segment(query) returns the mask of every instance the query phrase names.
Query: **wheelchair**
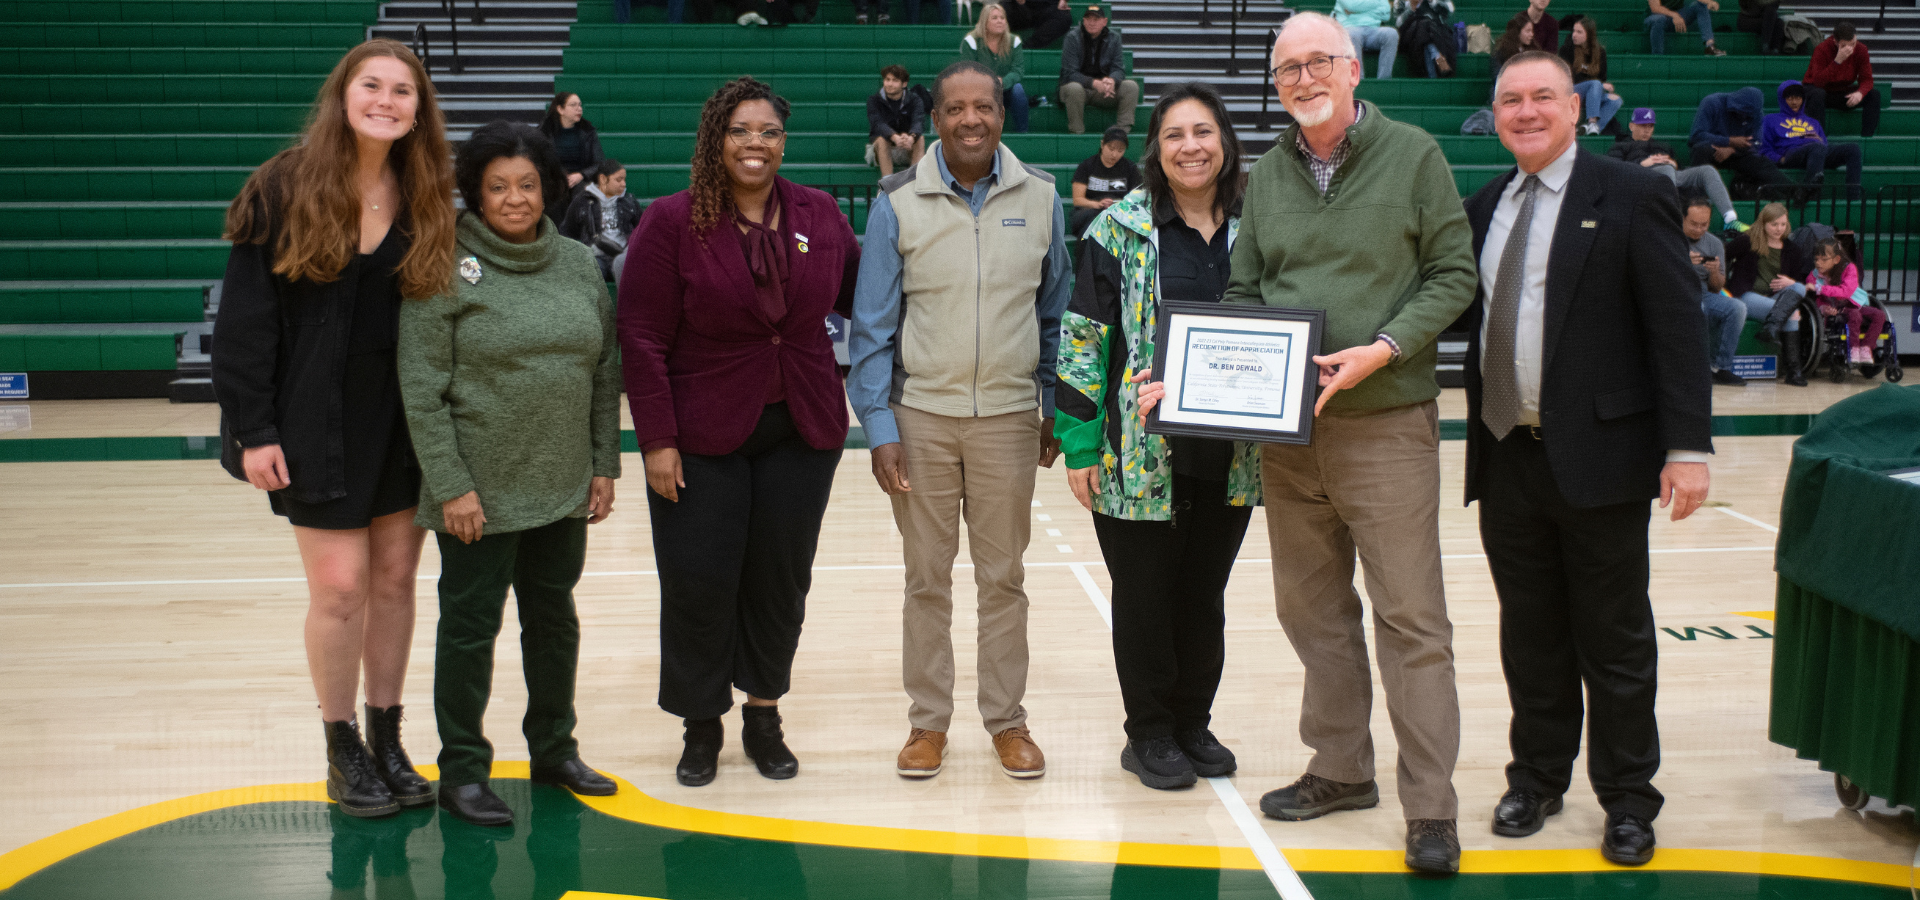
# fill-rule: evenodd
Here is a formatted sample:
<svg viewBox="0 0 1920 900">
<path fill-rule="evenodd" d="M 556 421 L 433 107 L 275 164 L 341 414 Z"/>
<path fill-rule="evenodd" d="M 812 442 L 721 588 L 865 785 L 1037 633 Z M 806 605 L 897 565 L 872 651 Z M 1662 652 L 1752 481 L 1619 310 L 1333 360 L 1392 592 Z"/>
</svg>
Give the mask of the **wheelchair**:
<svg viewBox="0 0 1920 900">
<path fill-rule="evenodd" d="M 1812 297 L 1802 298 L 1797 306 L 1803 337 L 1801 343 L 1801 370 L 1810 378 L 1824 365 L 1830 381 L 1842 384 L 1857 369 L 1861 376 L 1870 379 L 1881 375 L 1890 383 L 1900 382 L 1904 376 L 1897 349 L 1897 330 L 1891 316 L 1873 343 L 1871 363 L 1852 364 L 1849 357 L 1850 337 L 1844 315 L 1824 315 L 1819 312 Z M 1873 297 L 1870 304 L 1886 313 L 1886 308 L 1881 298 Z"/>
</svg>

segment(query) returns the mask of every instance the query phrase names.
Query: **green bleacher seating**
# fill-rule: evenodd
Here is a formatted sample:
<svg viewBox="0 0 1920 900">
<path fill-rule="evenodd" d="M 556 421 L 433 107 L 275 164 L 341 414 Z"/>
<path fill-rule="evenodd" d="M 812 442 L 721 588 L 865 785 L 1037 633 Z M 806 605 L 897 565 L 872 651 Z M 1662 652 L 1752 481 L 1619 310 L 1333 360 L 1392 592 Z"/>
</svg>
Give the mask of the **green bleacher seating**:
<svg viewBox="0 0 1920 900">
<path fill-rule="evenodd" d="M 0 241 L 37 240 L 202 239 L 222 233 L 227 201 L 134 201 L 116 200 L 107 202 L 0 202 Z"/>
<path fill-rule="evenodd" d="M 199 319 L 203 311 L 205 288 L 197 283 L 150 281 L 146 282 L 100 282 L 78 287 L 66 283 L 0 282 L 0 324 L 187 322 Z"/>
<path fill-rule="evenodd" d="M 117 333 L 104 329 L 97 333 L 71 334 L 0 334 L 0 371 L 29 373 L 41 371 L 77 372 L 176 370 L 178 334 L 143 332 Z"/>
</svg>

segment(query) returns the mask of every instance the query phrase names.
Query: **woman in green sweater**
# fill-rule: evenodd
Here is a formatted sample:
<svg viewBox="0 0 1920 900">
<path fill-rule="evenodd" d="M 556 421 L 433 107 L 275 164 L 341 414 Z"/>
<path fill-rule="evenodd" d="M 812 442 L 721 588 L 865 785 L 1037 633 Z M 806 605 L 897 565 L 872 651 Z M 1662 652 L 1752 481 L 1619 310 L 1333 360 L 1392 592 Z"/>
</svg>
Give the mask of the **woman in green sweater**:
<svg viewBox="0 0 1920 900">
<path fill-rule="evenodd" d="M 565 189 L 565 175 L 550 141 L 535 129 L 496 121 L 476 131 L 455 157 L 455 179 L 468 210 L 457 222 L 455 291 L 404 306 L 400 321 L 399 371 L 406 412 L 423 479 L 417 523 L 435 531 L 442 560 L 434 694 L 440 738 L 440 806 L 476 825 L 508 825 L 513 813 L 488 787 L 493 748 L 481 731 L 492 679 L 493 653 L 509 585 L 518 603 L 528 704 L 525 722 L 535 783 L 558 783 L 580 794 L 611 795 L 617 786 L 581 762 L 573 732 L 579 626 L 571 593 L 583 570 L 587 526 L 609 515 L 620 470 L 618 405 L 621 375 L 612 303 L 588 248 L 563 237 L 543 214 L 544 197 Z"/>
<path fill-rule="evenodd" d="M 1011 31 L 1005 10 L 1001 3 L 987 3 L 980 14 L 972 31 L 963 38 L 959 48 L 960 59 L 981 63 L 988 67 L 1001 79 L 1002 100 L 1015 133 L 1028 132 L 1029 114 L 1028 100 L 1022 81 L 1024 66 L 1024 52 L 1020 37 Z"/>
</svg>

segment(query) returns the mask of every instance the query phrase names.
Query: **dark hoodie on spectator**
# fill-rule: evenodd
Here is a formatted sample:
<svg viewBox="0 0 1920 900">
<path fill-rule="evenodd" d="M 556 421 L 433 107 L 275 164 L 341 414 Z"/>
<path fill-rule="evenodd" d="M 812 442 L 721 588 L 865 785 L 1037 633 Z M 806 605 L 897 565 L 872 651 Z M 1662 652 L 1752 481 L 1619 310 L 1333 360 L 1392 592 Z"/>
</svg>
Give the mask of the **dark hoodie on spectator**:
<svg viewBox="0 0 1920 900">
<path fill-rule="evenodd" d="M 1702 100 L 1695 115 L 1689 140 L 1690 145 L 1730 146 L 1730 137 L 1741 136 L 1757 139 L 1762 116 L 1763 98 L 1759 88 L 1745 87 L 1735 91 L 1710 94 Z"/>
<path fill-rule="evenodd" d="M 1806 115 L 1790 110 L 1785 101 L 1784 95 L 1788 87 L 1801 85 L 1799 81 L 1781 82 L 1777 90 L 1779 112 L 1766 116 L 1762 124 L 1758 148 L 1760 154 L 1778 163 L 1785 155 L 1798 148 L 1811 143 L 1826 143 L 1826 136 L 1818 122 Z"/>
</svg>

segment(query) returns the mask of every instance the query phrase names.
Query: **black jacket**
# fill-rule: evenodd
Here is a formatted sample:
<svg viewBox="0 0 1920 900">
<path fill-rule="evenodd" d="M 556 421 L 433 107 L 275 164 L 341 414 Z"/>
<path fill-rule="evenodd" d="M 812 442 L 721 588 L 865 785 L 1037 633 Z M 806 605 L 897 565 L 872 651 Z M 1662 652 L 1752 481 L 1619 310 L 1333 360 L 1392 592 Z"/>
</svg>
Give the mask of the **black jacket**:
<svg viewBox="0 0 1920 900">
<path fill-rule="evenodd" d="M 927 110 L 924 103 L 911 85 L 903 89 L 900 101 L 888 100 L 883 89 L 877 91 L 867 99 L 866 108 L 869 125 L 869 140 L 899 134 L 922 135 L 926 129 Z"/>
<path fill-rule="evenodd" d="M 291 484 L 282 495 L 311 504 L 346 496 L 344 429 L 342 396 L 348 338 L 356 305 L 357 257 L 334 282 L 292 281 L 272 272 L 272 235 L 263 243 L 237 243 L 232 248 L 224 277 L 213 339 L 211 379 L 221 411 L 222 466 L 237 479 L 245 480 L 241 449 L 280 444 Z M 401 239 L 410 244 L 409 224 L 404 218 L 393 223 Z"/>
<path fill-rule="evenodd" d="M 562 165 L 569 174 L 578 173 L 590 179 L 596 176 L 598 167 L 605 157 L 597 135 L 597 131 L 590 121 L 583 118 L 576 123 L 573 130 L 578 131 L 581 139 L 582 159 L 578 165 Z M 557 122 L 542 122 L 541 129 L 551 141 L 556 139 L 559 130 Z"/>
<path fill-rule="evenodd" d="M 1075 27 L 1066 34 L 1061 49 L 1060 78 L 1063 83 L 1071 81 L 1085 87 L 1090 86 L 1093 78 L 1110 77 L 1117 82 L 1124 78 L 1124 60 L 1121 37 L 1116 29 L 1109 25 L 1096 40 L 1092 70 L 1097 74 L 1088 74 L 1081 65 L 1085 51 L 1087 35 L 1083 27 Z"/>
<path fill-rule="evenodd" d="M 1674 154 L 1672 148 L 1665 142 L 1654 140 L 1641 141 L 1630 139 L 1618 140 L 1608 148 L 1606 155 L 1612 158 L 1638 166 L 1648 157 L 1658 154 L 1663 154 L 1675 160 L 1676 167 L 1684 167 L 1681 163 L 1682 158 Z"/>
<path fill-rule="evenodd" d="M 1666 177 L 1580 149 L 1561 205 L 1548 264 L 1540 410 L 1546 454 L 1558 489 L 1571 505 L 1582 508 L 1643 501 L 1656 497 L 1667 450 L 1711 451 L 1711 393 L 1704 319 L 1684 237 L 1676 192 Z M 1481 420 L 1481 323 L 1487 298 L 1481 290 L 1465 318 L 1471 340 L 1465 366 L 1468 406 L 1467 503 L 1483 494 L 1492 435 Z M 1516 175 L 1516 168 L 1493 180 L 1465 202 L 1478 259 L 1496 203 Z"/>
<path fill-rule="evenodd" d="M 600 199 L 591 191 L 582 189 L 570 204 L 559 227 L 562 235 L 586 245 L 602 256 L 616 256 L 618 251 L 608 252 L 597 243 L 596 238 L 601 234 L 601 218 L 602 212 Z M 637 200 L 628 192 L 614 199 L 618 221 L 618 229 L 623 236 L 630 236 L 638 224 L 642 211 Z"/>
<path fill-rule="evenodd" d="M 1766 295 L 1775 293 L 1766 285 L 1756 285 L 1759 256 L 1753 250 L 1753 241 L 1757 236 L 1754 231 L 1737 236 L 1726 243 L 1727 263 L 1726 292 L 1736 297 L 1751 291 Z M 1780 273 L 1798 281 L 1804 281 L 1814 267 L 1813 263 L 1792 240 L 1783 241 Z"/>
</svg>

